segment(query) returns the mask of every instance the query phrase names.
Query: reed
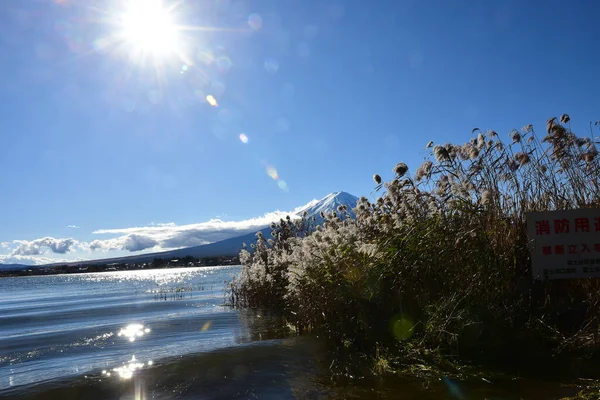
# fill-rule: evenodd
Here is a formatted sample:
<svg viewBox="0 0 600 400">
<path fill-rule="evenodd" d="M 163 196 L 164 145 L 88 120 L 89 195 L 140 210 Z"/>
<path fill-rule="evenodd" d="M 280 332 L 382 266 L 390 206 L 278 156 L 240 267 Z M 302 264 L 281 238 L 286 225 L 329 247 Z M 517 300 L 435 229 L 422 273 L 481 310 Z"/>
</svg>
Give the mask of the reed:
<svg viewBox="0 0 600 400">
<path fill-rule="evenodd" d="M 350 349 L 386 365 L 380 355 L 410 354 L 417 359 L 428 351 L 466 359 L 519 359 L 560 355 L 596 347 L 600 286 L 597 279 L 533 282 L 526 234 L 525 215 L 530 211 L 600 207 L 600 165 L 596 143 L 592 138 L 579 136 L 571 132 L 569 115 L 548 119 L 545 133 L 540 137 L 531 124 L 510 132 L 506 142 L 494 131 L 483 132 L 474 128 L 472 139 L 462 144 L 427 144 L 429 158 L 411 175 L 407 164 L 399 163 L 393 168 L 391 178 L 385 182 L 379 174 L 374 175 L 378 197 L 374 202 L 362 197 L 354 210 L 356 219 L 346 218 L 347 209 L 323 216 L 326 222 L 315 228 L 306 217 L 284 220 L 272 226 L 272 239 L 267 240 L 260 234 L 251 248 L 241 251 L 242 272 L 229 286 L 231 304 L 242 307 L 260 307 L 276 309 L 300 332 L 313 332 L 328 339 L 336 349 Z"/>
</svg>

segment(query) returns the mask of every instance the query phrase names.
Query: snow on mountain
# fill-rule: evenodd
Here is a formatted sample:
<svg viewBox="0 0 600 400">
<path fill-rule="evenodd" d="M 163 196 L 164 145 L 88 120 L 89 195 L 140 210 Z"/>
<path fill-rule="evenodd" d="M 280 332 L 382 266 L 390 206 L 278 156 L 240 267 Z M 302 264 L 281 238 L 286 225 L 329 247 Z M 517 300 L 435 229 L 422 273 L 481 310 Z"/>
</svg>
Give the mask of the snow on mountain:
<svg viewBox="0 0 600 400">
<path fill-rule="evenodd" d="M 139 259 L 143 257 L 148 260 L 154 257 L 183 257 L 187 255 L 198 257 L 221 256 L 238 255 L 243 243 L 249 244 L 256 240 L 255 233 L 251 233 L 208 244 L 159 253 L 155 253 L 136 257 Z M 330 194 L 319 200 L 313 200 L 305 205 L 295 209 L 294 214 L 299 218 L 306 210 L 308 218 L 315 216 L 318 223 L 323 221 L 320 215 L 321 211 L 327 214 L 337 210 L 338 206 L 343 205 L 347 206 L 349 215 L 354 216 L 353 210 L 356 206 L 359 199 L 356 197 L 346 192 L 336 192 Z M 270 238 L 270 226 L 265 226 L 261 231 L 265 237 Z M 136 256 L 130 256 L 129 260 Z"/>
<path fill-rule="evenodd" d="M 356 197 L 346 192 L 335 192 L 337 193 L 332 193 L 319 200 L 314 200 L 310 202 L 305 206 L 299 209 L 296 215 L 301 216 L 305 211 L 309 217 L 315 216 L 317 219 L 321 219 L 320 214 L 322 213 L 329 214 L 334 211 L 336 211 L 340 205 L 348 207 L 348 213 L 352 216 L 354 216 L 353 210 L 356 206 L 359 199 Z"/>
<path fill-rule="evenodd" d="M 190 255 L 197 257 L 202 257 L 224 255 L 238 255 L 243 243 L 248 244 L 254 242 L 256 238 L 254 233 L 248 234 L 205 245 L 192 247 L 185 249 L 179 249 L 167 253 L 170 255 L 175 255 L 179 257 Z M 356 206 L 359 199 L 356 197 L 346 192 L 338 192 L 330 194 L 319 200 L 314 200 L 295 210 L 295 215 L 299 217 L 306 211 L 309 218 L 315 216 L 318 223 L 322 222 L 321 212 L 328 214 L 337 210 L 338 206 L 342 205 L 347 206 L 349 215 L 354 216 L 353 210 Z M 260 230 L 266 238 L 270 238 L 270 227 L 267 226 Z"/>
</svg>

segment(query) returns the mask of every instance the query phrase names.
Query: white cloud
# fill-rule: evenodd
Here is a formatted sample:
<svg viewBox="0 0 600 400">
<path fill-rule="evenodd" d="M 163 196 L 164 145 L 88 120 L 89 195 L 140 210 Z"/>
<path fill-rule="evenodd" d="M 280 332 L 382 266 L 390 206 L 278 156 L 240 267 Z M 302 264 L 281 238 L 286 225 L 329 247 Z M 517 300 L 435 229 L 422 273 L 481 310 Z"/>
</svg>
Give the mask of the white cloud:
<svg viewBox="0 0 600 400">
<path fill-rule="evenodd" d="M 149 237 L 142 235 L 132 234 L 130 235 L 126 235 L 111 239 L 101 240 L 94 240 L 86 246 L 91 250 L 94 251 L 98 250 L 105 251 L 126 250 L 131 252 L 144 250 L 153 248 L 159 245 L 157 241 Z"/>
<path fill-rule="evenodd" d="M 90 255 L 92 251 L 99 251 L 117 253 L 127 252 L 158 251 L 202 245 L 258 231 L 273 222 L 283 219 L 288 215 L 294 216 L 302 209 L 314 203 L 314 200 L 307 205 L 298 208 L 290 212 L 275 211 L 262 216 L 240 221 L 224 221 L 220 219 L 213 219 L 206 222 L 182 225 L 178 225 L 172 222 L 166 223 L 153 223 L 148 226 L 112 229 L 99 229 L 92 233 L 96 235 L 111 235 L 105 239 L 97 239 L 90 242 L 77 240 L 73 238 L 61 238 L 45 237 L 30 241 L 22 240 L 15 240 L 11 242 L 1 242 L 0 246 L 8 250 L 10 254 L 0 256 L 0 263 L 14 263 L 36 265 L 61 262 L 71 262 L 85 259 L 78 257 L 83 251 Z M 67 254 L 69 258 L 60 257 Z M 76 225 L 68 225 L 73 229 Z"/>
<path fill-rule="evenodd" d="M 78 229 L 81 227 L 74 225 L 68 225 L 67 228 Z"/>
<path fill-rule="evenodd" d="M 192 224 L 180 225 L 173 223 L 154 224 L 150 226 L 112 229 L 102 229 L 92 232 L 99 235 L 122 235 L 116 238 L 95 240 L 88 244 L 91 250 L 101 250 L 105 251 L 116 250 L 139 251 L 149 249 L 162 250 L 202 245 L 257 231 L 273 222 L 292 214 L 296 212 L 286 212 L 276 211 L 257 217 L 241 221 L 224 221 L 216 218 L 206 222 Z"/>
<path fill-rule="evenodd" d="M 36 239 L 32 241 L 18 240 L 12 242 L 18 246 L 12 251 L 12 256 L 26 256 L 39 255 L 45 253 L 46 250 L 50 250 L 52 253 L 63 254 L 70 252 L 74 246 L 80 242 L 72 238 L 61 238 L 43 237 L 45 238 Z"/>
</svg>

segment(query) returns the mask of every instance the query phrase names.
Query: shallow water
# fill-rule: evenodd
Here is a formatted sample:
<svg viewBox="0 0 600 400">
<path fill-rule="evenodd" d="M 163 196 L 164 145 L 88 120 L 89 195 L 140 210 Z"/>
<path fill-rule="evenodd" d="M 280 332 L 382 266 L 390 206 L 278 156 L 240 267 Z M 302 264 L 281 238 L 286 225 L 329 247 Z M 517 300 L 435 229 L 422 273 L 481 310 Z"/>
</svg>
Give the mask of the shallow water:
<svg viewBox="0 0 600 400">
<path fill-rule="evenodd" d="M 446 380 L 423 381 L 404 377 L 332 379 L 326 354 L 320 342 L 313 338 L 284 338 L 275 322 L 259 312 L 239 312 L 224 306 L 224 285 L 240 267 L 195 268 L 25 277 L 0 279 L 0 397 L 47 399 L 183 399 L 212 399 L 353 398 L 379 399 L 551 399 L 573 394 L 576 389 L 554 382 L 507 378 L 500 381 L 476 380 L 461 382 Z"/>
</svg>

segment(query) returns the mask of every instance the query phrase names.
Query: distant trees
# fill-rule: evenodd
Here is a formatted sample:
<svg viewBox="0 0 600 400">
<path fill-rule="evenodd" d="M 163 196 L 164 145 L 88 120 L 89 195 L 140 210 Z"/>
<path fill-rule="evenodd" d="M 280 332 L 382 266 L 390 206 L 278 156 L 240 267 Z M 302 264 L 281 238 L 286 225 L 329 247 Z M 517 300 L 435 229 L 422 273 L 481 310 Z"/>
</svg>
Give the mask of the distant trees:
<svg viewBox="0 0 600 400">
<path fill-rule="evenodd" d="M 154 258 L 151 262 L 150 264 L 151 268 L 159 268 L 164 266 L 165 264 L 166 266 L 166 261 L 160 258 Z"/>
</svg>

